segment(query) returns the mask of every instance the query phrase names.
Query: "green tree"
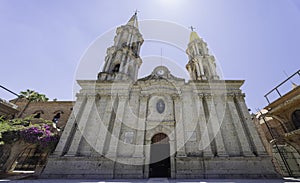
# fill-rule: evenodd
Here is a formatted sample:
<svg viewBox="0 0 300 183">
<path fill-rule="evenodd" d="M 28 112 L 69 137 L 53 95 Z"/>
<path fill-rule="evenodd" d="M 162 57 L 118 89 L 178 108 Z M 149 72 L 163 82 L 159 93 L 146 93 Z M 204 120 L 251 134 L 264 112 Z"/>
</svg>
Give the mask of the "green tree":
<svg viewBox="0 0 300 183">
<path fill-rule="evenodd" d="M 28 107 L 31 102 L 45 102 L 49 100 L 49 98 L 47 98 L 45 94 L 41 94 L 32 90 L 27 89 L 26 91 L 21 91 L 20 94 L 20 98 L 24 98 L 27 99 L 27 102 L 25 106 L 20 113 L 19 112 L 18 118 L 20 118 Z"/>
</svg>

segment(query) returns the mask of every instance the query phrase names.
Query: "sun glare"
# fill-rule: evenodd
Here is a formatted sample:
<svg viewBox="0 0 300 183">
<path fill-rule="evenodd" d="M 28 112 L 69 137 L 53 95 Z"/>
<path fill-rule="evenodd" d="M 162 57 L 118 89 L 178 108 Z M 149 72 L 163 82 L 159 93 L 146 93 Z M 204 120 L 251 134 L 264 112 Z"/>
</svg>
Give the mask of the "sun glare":
<svg viewBox="0 0 300 183">
<path fill-rule="evenodd" d="M 174 8 L 179 7 L 182 1 L 183 0 L 160 0 L 159 3 L 160 1 L 162 5 L 165 6 L 171 7 Z"/>
</svg>

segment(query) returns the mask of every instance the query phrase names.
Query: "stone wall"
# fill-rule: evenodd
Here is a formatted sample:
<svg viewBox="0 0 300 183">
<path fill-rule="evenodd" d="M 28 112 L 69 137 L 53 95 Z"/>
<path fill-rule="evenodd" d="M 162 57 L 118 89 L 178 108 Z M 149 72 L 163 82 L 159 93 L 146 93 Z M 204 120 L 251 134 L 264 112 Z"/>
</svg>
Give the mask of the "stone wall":
<svg viewBox="0 0 300 183">
<path fill-rule="evenodd" d="M 40 113 L 40 118 L 41 118 L 52 121 L 53 117 L 58 113 L 61 113 L 61 115 L 57 125 L 58 127 L 62 128 L 65 126 L 68 119 L 72 111 L 74 102 L 72 101 L 51 101 L 47 102 L 31 102 L 20 117 L 21 118 L 27 117 L 32 115 L 33 116 L 39 113 Z M 28 101 L 25 99 L 19 99 L 15 104 L 17 105 L 21 112 L 23 109 L 26 105 Z M 19 114 L 18 113 L 15 117 L 19 116 Z"/>
</svg>

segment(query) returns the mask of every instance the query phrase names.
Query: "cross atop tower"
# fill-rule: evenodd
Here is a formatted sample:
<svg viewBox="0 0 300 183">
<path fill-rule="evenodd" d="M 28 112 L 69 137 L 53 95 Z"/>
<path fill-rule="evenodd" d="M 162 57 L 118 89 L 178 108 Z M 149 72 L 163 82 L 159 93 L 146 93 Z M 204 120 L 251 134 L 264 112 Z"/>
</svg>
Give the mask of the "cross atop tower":
<svg viewBox="0 0 300 183">
<path fill-rule="evenodd" d="M 140 11 L 136 9 L 135 11 L 135 15 L 137 15 L 138 11 L 139 13 Z"/>
<path fill-rule="evenodd" d="M 196 28 L 192 26 L 191 26 L 188 28 L 192 31 L 194 31 Z"/>
</svg>

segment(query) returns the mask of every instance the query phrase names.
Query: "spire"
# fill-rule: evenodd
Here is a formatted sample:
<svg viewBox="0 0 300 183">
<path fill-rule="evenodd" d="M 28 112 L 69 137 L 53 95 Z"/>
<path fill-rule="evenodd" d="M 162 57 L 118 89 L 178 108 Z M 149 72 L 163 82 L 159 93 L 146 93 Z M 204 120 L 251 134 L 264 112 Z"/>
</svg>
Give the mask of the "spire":
<svg viewBox="0 0 300 183">
<path fill-rule="evenodd" d="M 192 29 L 191 30 L 190 38 L 190 42 L 191 42 L 197 39 L 201 39 L 200 38 L 197 33 L 198 32 L 193 31 L 196 29 L 192 26 L 188 28 Z"/>
<path fill-rule="evenodd" d="M 116 36 L 114 38 L 114 45 L 107 49 L 107 54 L 105 58 L 105 64 L 102 71 L 98 75 L 98 80 L 133 80 L 133 81 L 137 80 L 138 72 L 139 68 L 142 63 L 142 59 L 140 57 L 140 48 L 144 41 L 142 36 L 138 29 L 137 16 L 137 10 L 134 14 L 126 24 L 121 26 L 117 28 L 116 32 Z"/>
<path fill-rule="evenodd" d="M 190 35 L 190 42 L 191 42 L 197 39 L 201 39 L 200 38 L 197 33 L 198 32 L 192 31 Z"/>
<path fill-rule="evenodd" d="M 127 24 L 128 25 L 134 26 L 134 27 L 138 28 L 137 13 L 139 11 L 136 10 L 134 14 L 130 19 Z"/>
<path fill-rule="evenodd" d="M 195 28 L 191 26 L 192 27 L 188 27 L 191 29 L 190 38 L 186 52 L 188 54 L 189 60 L 187 65 L 186 66 L 192 80 L 214 80 L 219 79 L 219 77 L 216 71 L 216 69 L 215 58 L 211 55 L 209 53 L 209 49 L 208 51 L 207 45 L 198 35 L 196 31 L 194 31 Z"/>
</svg>

